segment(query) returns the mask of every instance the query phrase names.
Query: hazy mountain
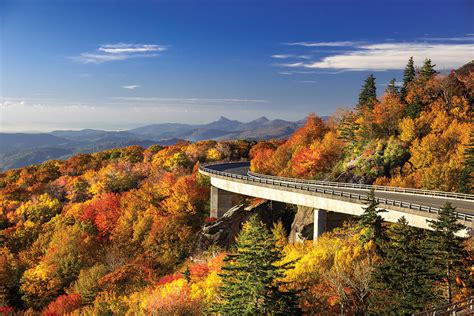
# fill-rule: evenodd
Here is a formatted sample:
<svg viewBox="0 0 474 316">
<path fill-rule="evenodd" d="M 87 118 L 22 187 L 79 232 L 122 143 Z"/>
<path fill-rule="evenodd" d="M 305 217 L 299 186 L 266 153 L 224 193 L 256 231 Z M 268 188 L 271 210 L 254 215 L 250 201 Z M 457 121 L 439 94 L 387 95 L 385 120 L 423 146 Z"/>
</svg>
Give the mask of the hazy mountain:
<svg viewBox="0 0 474 316">
<path fill-rule="evenodd" d="M 49 159 L 63 159 L 77 153 L 89 153 L 114 148 L 136 145 L 147 147 L 153 144 L 171 145 L 181 140 L 196 141 L 213 139 L 218 140 L 234 140 L 238 139 L 257 140 L 263 140 L 277 138 L 285 138 L 292 134 L 296 129 L 304 124 L 304 120 L 295 122 L 280 120 L 270 120 L 264 116 L 248 122 L 242 122 L 221 117 L 217 120 L 206 124 L 187 124 L 175 123 L 153 124 L 125 131 L 107 131 L 94 129 L 72 130 L 59 130 L 48 133 L 31 134 L 21 133 L 12 134 L 0 133 L 0 170 L 25 166 L 31 164 L 37 164 Z"/>
<path fill-rule="evenodd" d="M 6 153 L 0 154 L 0 170 L 6 170 L 41 163 L 47 160 L 56 159 L 62 159 L 67 157 L 73 154 L 73 151 L 69 149 L 59 148 L 31 148 L 29 149 L 22 149 Z"/>
<path fill-rule="evenodd" d="M 19 133 L 0 133 L 0 153 L 1 153 L 16 149 L 19 150 L 30 148 L 50 146 L 57 146 L 62 144 L 67 143 L 67 140 L 50 134 L 44 133 L 35 134 Z"/>
<path fill-rule="evenodd" d="M 288 136 L 297 128 L 302 125 L 304 121 L 293 122 L 281 120 L 270 120 L 265 117 L 261 117 L 255 120 L 245 123 L 235 120 L 231 120 L 221 116 L 218 120 L 207 124 L 196 125 L 171 123 L 159 124 L 155 124 L 129 130 L 130 133 L 151 139 L 161 139 L 167 137 L 175 137 L 191 141 L 195 141 L 211 139 L 263 139 L 278 138 Z"/>
<path fill-rule="evenodd" d="M 67 130 L 61 131 L 62 130 L 52 132 L 49 134 L 66 139 L 72 141 L 84 141 L 84 140 L 97 142 L 98 141 L 115 141 L 133 138 L 137 136 L 125 131 L 108 131 L 89 129 L 84 129 L 77 131 L 71 131 Z"/>
</svg>

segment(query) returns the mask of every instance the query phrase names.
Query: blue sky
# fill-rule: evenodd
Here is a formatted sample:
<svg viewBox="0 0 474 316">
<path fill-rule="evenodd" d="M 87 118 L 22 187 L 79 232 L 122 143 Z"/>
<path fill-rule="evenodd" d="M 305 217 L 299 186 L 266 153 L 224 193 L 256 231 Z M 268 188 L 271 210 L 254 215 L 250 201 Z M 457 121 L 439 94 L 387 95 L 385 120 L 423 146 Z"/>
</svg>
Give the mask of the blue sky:
<svg viewBox="0 0 474 316">
<path fill-rule="evenodd" d="M 356 102 L 360 87 L 367 74 L 375 73 L 380 94 L 386 83 L 395 76 L 400 82 L 402 69 L 411 55 L 419 65 L 425 57 L 430 57 L 440 70 L 447 71 L 474 59 L 474 2 L 469 0 L 423 1 L 230 1 L 94 1 L 0 0 L 1 35 L 0 40 L 0 115 L 1 131 L 42 131 L 86 128 L 123 129 L 153 123 L 172 122 L 203 123 L 224 116 L 245 121 L 262 116 L 292 120 L 297 120 L 312 112 L 327 116 L 340 107 L 352 107 Z"/>
</svg>

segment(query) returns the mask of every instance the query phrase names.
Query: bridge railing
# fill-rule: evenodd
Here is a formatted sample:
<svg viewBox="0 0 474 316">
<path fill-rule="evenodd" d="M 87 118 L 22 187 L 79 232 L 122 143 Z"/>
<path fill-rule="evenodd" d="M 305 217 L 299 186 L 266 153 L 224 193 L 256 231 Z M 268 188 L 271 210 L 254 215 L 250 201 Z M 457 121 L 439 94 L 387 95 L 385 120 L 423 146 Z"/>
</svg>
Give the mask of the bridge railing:
<svg viewBox="0 0 474 316">
<path fill-rule="evenodd" d="M 413 314 L 415 316 L 424 316 L 447 315 L 472 315 L 474 312 L 474 295 L 463 300 L 449 304 L 444 305 L 433 309 Z"/>
<path fill-rule="evenodd" d="M 301 183 L 305 183 L 315 185 L 335 187 L 339 187 L 348 188 L 374 190 L 391 192 L 404 193 L 408 193 L 420 195 L 435 196 L 446 197 L 465 200 L 474 200 L 474 194 L 467 194 L 461 193 L 440 191 L 436 191 L 420 189 L 406 188 L 386 186 L 361 184 L 349 183 L 335 182 L 325 181 L 311 180 L 291 178 L 274 176 L 261 174 L 249 171 L 248 175 L 253 177 L 266 178 L 283 181 Z"/>
<path fill-rule="evenodd" d="M 367 195 L 362 194 L 338 191 L 331 188 L 327 188 L 315 186 L 312 184 L 296 182 L 278 180 L 270 178 L 261 178 L 254 176 L 242 175 L 213 169 L 209 167 L 223 163 L 212 163 L 210 164 L 206 164 L 200 165 L 199 169 L 204 172 L 229 178 L 238 179 L 251 183 L 257 183 L 268 184 L 286 188 L 292 188 L 312 192 L 326 194 L 339 197 L 343 197 L 357 200 L 363 202 L 367 202 L 369 199 Z M 391 199 L 381 198 L 376 197 L 377 202 L 381 204 L 400 207 L 434 214 L 438 214 L 440 210 L 439 208 Z M 458 212 L 457 213 L 457 218 L 469 222 L 474 221 L 474 215 Z M 237 161 L 235 162 L 227 162 L 230 163 L 241 163 L 244 161 Z"/>
</svg>

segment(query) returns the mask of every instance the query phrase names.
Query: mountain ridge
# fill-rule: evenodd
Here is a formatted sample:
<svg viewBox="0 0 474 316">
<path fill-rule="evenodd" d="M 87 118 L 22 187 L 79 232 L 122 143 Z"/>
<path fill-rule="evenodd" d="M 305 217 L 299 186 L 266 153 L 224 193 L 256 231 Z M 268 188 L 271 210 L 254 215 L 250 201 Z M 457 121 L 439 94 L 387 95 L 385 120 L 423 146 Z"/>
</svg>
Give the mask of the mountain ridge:
<svg viewBox="0 0 474 316">
<path fill-rule="evenodd" d="M 80 153 L 89 153 L 109 149 L 134 145 L 147 147 L 153 144 L 166 145 L 172 145 L 180 141 L 189 141 L 194 142 L 204 140 L 235 140 L 239 139 L 254 140 L 262 140 L 286 138 L 304 124 L 304 120 L 296 121 L 288 121 L 279 119 L 269 120 L 265 115 L 245 123 L 222 116 L 217 120 L 204 124 L 166 123 L 151 124 L 127 130 L 117 131 L 111 131 L 96 129 L 68 130 L 57 130 L 47 133 L 0 133 L 0 170 L 4 170 L 21 167 L 32 164 L 37 164 L 49 159 L 65 159 L 72 155 Z"/>
</svg>

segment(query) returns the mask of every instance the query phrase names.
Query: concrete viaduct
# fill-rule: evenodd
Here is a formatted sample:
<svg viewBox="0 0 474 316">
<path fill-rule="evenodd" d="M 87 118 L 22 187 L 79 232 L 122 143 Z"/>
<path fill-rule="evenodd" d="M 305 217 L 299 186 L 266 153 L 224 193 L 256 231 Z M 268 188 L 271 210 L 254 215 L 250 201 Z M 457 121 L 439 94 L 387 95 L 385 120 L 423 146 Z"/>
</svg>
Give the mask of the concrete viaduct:
<svg viewBox="0 0 474 316">
<path fill-rule="evenodd" d="M 448 200 L 456 208 L 458 220 L 467 227 L 467 231 L 460 232 L 465 236 L 472 234 L 474 219 L 474 195 L 447 192 L 377 186 L 286 178 L 263 175 L 249 172 L 249 162 L 230 162 L 201 165 L 199 172 L 211 178 L 211 217 L 219 218 L 229 209 L 237 204 L 242 195 L 314 208 L 314 240 L 327 229 L 329 217 L 342 214 L 357 216 L 363 213 L 362 207 L 367 204 L 367 193 L 373 188 L 380 207 L 388 211 L 381 214 L 387 222 L 396 222 L 402 215 L 406 218 L 410 225 L 425 229 L 429 228 L 427 220 L 436 219 L 439 210 Z"/>
</svg>

